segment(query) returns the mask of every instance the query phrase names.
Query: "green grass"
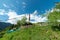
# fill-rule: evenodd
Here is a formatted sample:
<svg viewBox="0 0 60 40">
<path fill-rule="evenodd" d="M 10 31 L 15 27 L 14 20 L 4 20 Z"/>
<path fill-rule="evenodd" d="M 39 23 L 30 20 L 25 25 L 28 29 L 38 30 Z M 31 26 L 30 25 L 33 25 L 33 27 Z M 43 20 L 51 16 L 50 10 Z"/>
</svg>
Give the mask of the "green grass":
<svg viewBox="0 0 60 40">
<path fill-rule="evenodd" d="M 44 26 L 34 25 L 30 26 L 32 27 L 26 28 L 21 28 L 21 29 L 14 32 L 9 33 L 5 33 L 1 39 L 0 37 L 0 40 L 60 40 L 60 31 L 53 31 L 51 27 L 52 26 Z"/>
</svg>

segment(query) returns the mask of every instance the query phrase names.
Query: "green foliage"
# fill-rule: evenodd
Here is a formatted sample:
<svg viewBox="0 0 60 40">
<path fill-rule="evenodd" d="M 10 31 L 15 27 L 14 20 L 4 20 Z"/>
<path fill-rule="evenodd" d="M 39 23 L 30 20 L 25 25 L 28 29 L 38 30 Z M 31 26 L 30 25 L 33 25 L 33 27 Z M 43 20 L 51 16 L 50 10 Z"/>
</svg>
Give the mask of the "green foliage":
<svg viewBox="0 0 60 40">
<path fill-rule="evenodd" d="M 49 13 L 48 18 L 48 22 L 49 20 L 50 24 L 54 25 L 58 25 L 58 20 L 60 20 L 60 11 L 56 10 L 59 9 L 60 9 L 60 3 L 58 2 L 55 7 L 54 11 Z"/>
<path fill-rule="evenodd" d="M 60 19 L 60 12 L 55 11 L 50 13 L 49 12 L 48 19 L 49 21 L 54 22 Z"/>
<path fill-rule="evenodd" d="M 11 33 L 5 33 L 5 34 L 2 39 L 1 37 L 0 40 L 60 40 L 60 32 L 58 32 L 60 31 L 56 32 L 51 29 L 51 26 L 44 26 L 40 27 L 39 25 L 33 25 L 28 28 L 26 28 L 19 30 L 16 31 Z"/>
<path fill-rule="evenodd" d="M 56 4 L 55 8 L 58 9 L 60 9 L 60 2 L 56 3 Z"/>
<path fill-rule="evenodd" d="M 18 20 L 17 23 L 18 26 L 24 25 L 26 22 L 27 18 L 25 16 L 21 19 L 23 20 Z"/>
<path fill-rule="evenodd" d="M 17 22 L 18 27 L 19 26 L 21 26 L 21 21 L 19 19 Z"/>
<path fill-rule="evenodd" d="M 26 23 L 26 19 L 28 18 L 24 17 L 23 17 L 21 21 L 21 25 L 24 25 Z"/>
<path fill-rule="evenodd" d="M 49 24 L 58 26 L 58 20 L 60 20 L 60 12 L 56 11 L 49 13 L 48 18 Z"/>
</svg>

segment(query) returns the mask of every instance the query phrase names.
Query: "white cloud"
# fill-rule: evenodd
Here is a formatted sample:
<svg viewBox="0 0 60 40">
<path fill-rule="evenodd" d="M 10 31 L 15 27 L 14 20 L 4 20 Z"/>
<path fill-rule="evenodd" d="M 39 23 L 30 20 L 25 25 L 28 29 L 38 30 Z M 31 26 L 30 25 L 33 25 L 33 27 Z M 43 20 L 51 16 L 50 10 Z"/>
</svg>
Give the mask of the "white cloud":
<svg viewBox="0 0 60 40">
<path fill-rule="evenodd" d="M 5 21 L 12 24 L 16 24 L 17 21 L 14 19 L 10 19 L 12 20 L 10 20 Z"/>
<path fill-rule="evenodd" d="M 9 20 L 6 21 L 9 22 L 13 24 L 16 24 L 17 20 L 21 20 L 23 16 L 26 16 L 28 22 L 29 16 L 29 14 L 25 14 L 17 15 L 18 14 L 14 11 L 10 11 L 8 12 Z M 37 14 L 39 12 L 35 11 L 31 14 L 30 13 L 31 20 L 36 20 L 34 21 L 29 21 L 33 23 L 40 22 L 45 22 L 47 19 L 47 17 L 43 17 L 43 19 L 39 14 L 38 16 L 34 14 Z"/>
<path fill-rule="evenodd" d="M 21 20 L 22 18 L 25 14 L 19 15 L 14 11 L 13 10 L 9 10 L 8 14 L 6 15 L 9 17 L 7 21 L 5 21 L 13 24 L 16 24 L 17 20 Z"/>
<path fill-rule="evenodd" d="M 17 17 L 17 13 L 13 11 L 9 11 L 7 15 L 9 16 L 9 20 L 10 19 Z"/>
<path fill-rule="evenodd" d="M 26 2 L 22 2 L 23 5 L 26 5 Z"/>
<path fill-rule="evenodd" d="M 19 15 L 15 12 L 16 11 L 10 10 L 8 12 L 4 11 L 6 10 L 0 9 L 0 15 L 7 15 L 9 17 L 7 21 L 6 22 L 14 24 L 16 24 L 17 20 L 20 20 L 24 17 L 22 16 L 26 16 L 27 20 L 28 22 L 29 20 L 28 21 L 29 18 L 29 14 L 28 13 L 26 14 L 27 13 Z M 47 19 L 46 15 L 45 17 L 40 16 L 42 15 L 37 15 L 38 13 L 36 9 L 34 12 L 30 14 L 31 20 L 30 22 L 34 23 L 39 22 L 45 22 Z M 32 21 L 33 20 L 35 21 Z"/>
<path fill-rule="evenodd" d="M 9 18 L 8 18 L 7 22 L 14 24 L 16 20 L 16 16 L 17 18 L 18 16 L 16 12 L 11 10 L 12 11 L 9 11 L 7 15 L 8 15 Z"/>
<path fill-rule="evenodd" d="M 0 15 L 5 15 L 6 13 L 4 9 L 0 9 Z"/>
<path fill-rule="evenodd" d="M 26 4 L 27 6 L 26 2 L 22 2 L 23 8 L 23 9 L 26 8 Z"/>
<path fill-rule="evenodd" d="M 36 21 L 31 21 L 32 23 L 41 22 L 45 22 L 47 19 L 46 15 L 45 17 L 43 17 L 39 15 L 38 16 L 36 15 L 31 15 L 31 20 L 35 20 Z"/>
<path fill-rule="evenodd" d="M 38 11 L 36 9 L 33 13 L 34 15 L 38 14 Z"/>
<path fill-rule="evenodd" d="M 3 5 L 4 7 L 8 7 L 4 2 Z"/>
<path fill-rule="evenodd" d="M 16 3 L 19 4 L 20 2 L 16 0 Z"/>
<path fill-rule="evenodd" d="M 31 21 L 29 22 L 35 23 L 40 22 L 44 22 L 48 20 L 46 14 L 47 16 L 47 13 L 52 12 L 56 9 L 50 9 L 52 10 L 46 11 L 45 15 L 44 13 L 45 16 L 42 17 L 41 15 L 37 15 L 38 13 L 38 11 L 36 10 L 32 13 L 30 15 Z M 27 13 L 19 15 L 14 11 L 10 10 L 7 15 L 10 17 L 7 19 L 10 19 L 6 21 L 13 24 L 16 24 L 17 20 L 20 20 L 24 17 L 22 16 L 26 16 L 28 22 L 29 20 L 28 21 L 29 17 L 29 14 L 28 13 L 26 14 Z M 58 9 L 58 11 L 59 11 L 59 10 Z M 33 21 L 32 22 L 32 20 L 33 20 Z"/>
</svg>

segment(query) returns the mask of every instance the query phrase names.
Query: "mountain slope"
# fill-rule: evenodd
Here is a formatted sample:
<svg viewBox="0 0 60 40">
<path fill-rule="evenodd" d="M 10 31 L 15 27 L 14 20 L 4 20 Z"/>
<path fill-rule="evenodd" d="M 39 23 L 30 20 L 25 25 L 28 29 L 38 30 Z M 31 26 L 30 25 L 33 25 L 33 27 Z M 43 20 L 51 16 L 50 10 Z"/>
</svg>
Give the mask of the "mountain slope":
<svg viewBox="0 0 60 40">
<path fill-rule="evenodd" d="M 1 40 L 60 40 L 60 32 L 58 31 L 53 31 L 51 27 L 52 26 L 42 26 L 42 27 L 38 25 L 33 25 L 28 28 L 20 28 L 20 30 L 17 30 L 13 32 L 9 33 L 5 33 L 3 37 L 1 38 L 0 39 Z"/>
<path fill-rule="evenodd" d="M 2 30 L 11 25 L 13 24 L 2 22 L 0 22 L 0 30 Z"/>
</svg>

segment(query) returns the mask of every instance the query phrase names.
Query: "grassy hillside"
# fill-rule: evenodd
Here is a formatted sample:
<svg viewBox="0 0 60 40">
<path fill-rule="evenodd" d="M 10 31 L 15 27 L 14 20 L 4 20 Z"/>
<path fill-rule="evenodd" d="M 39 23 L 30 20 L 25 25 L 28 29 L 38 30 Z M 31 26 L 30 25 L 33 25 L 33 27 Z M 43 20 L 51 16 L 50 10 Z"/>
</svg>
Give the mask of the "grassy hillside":
<svg viewBox="0 0 60 40">
<path fill-rule="evenodd" d="M 55 32 L 51 26 L 41 26 L 37 25 L 33 25 L 28 28 L 20 28 L 20 30 L 17 30 L 13 32 L 7 33 L 4 34 L 2 38 L 0 38 L 0 40 L 60 40 L 60 31 L 56 30 Z"/>
</svg>

